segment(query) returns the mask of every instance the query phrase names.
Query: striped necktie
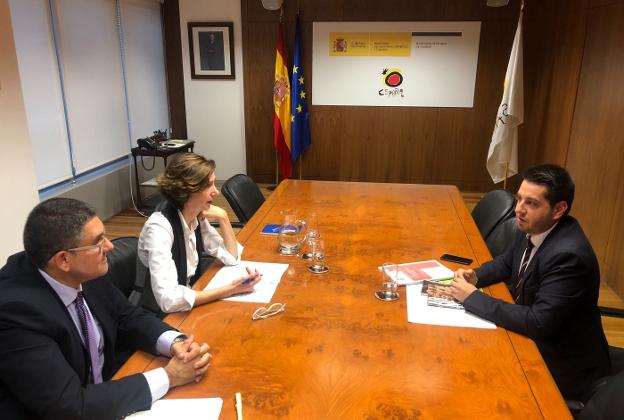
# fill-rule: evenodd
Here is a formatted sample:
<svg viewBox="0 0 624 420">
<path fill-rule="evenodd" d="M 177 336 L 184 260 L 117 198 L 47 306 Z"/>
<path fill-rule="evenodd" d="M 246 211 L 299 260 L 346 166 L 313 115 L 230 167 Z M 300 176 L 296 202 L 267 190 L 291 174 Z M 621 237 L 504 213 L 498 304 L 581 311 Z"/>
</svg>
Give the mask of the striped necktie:
<svg viewBox="0 0 624 420">
<path fill-rule="evenodd" d="M 83 292 L 78 292 L 76 300 L 76 307 L 81 329 L 83 335 L 85 347 L 89 355 L 91 370 L 92 380 L 94 384 L 102 383 L 102 377 L 98 345 L 95 336 L 95 324 L 91 316 L 86 307 L 83 295 Z"/>
<path fill-rule="evenodd" d="M 514 289 L 514 299 L 517 303 L 521 295 L 522 290 L 524 281 L 524 275 L 529 264 L 532 249 L 535 247 L 531 240 L 530 235 L 527 238 L 527 244 L 520 267 L 518 275 L 517 282 Z"/>
</svg>

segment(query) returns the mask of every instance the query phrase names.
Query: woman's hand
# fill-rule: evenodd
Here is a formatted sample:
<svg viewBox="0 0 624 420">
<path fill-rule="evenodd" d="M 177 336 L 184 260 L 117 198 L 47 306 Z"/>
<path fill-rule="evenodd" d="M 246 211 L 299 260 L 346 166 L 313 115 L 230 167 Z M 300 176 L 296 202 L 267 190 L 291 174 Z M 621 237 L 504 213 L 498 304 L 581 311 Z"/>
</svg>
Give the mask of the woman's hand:
<svg viewBox="0 0 624 420">
<path fill-rule="evenodd" d="M 198 219 L 200 220 L 206 219 L 210 222 L 217 222 L 221 223 L 223 221 L 229 220 L 228 217 L 227 212 L 223 209 L 219 207 L 215 206 L 211 204 L 209 208 L 203 211 L 198 215 Z"/>
<path fill-rule="evenodd" d="M 230 295 L 253 292 L 255 286 L 261 279 L 262 275 L 256 270 L 252 270 L 248 267 L 246 267 L 247 275 L 243 277 L 233 281 L 231 285 L 232 287 L 232 291 Z"/>
</svg>

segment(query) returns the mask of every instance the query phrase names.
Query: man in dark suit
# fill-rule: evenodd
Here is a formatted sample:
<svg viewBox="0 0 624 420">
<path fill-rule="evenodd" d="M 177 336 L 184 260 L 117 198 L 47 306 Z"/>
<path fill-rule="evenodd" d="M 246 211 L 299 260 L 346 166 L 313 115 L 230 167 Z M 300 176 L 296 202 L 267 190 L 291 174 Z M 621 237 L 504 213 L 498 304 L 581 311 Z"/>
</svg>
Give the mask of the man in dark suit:
<svg viewBox="0 0 624 420">
<path fill-rule="evenodd" d="M 567 398 L 586 400 L 597 382 L 608 374 L 610 363 L 607 343 L 602 327 L 597 302 L 599 290 L 599 267 L 594 251 L 577 221 L 569 215 L 574 196 L 574 183 L 566 170 L 556 165 L 542 165 L 527 170 L 523 175 L 523 181 L 517 193 L 517 204 L 515 210 L 519 234 L 502 255 L 474 270 L 457 270 L 451 289 L 452 295 L 463 304 L 466 310 L 509 330 L 527 336 L 535 341 L 561 392 Z M 515 301 L 513 304 L 476 291 L 476 287 L 484 287 L 499 281 L 506 282 Z"/>
<path fill-rule="evenodd" d="M 199 380 L 208 368 L 210 359 L 207 344 L 199 345 L 142 309 L 132 306 L 118 289 L 105 276 L 108 270 L 107 254 L 114 246 L 104 235 L 104 227 L 93 208 L 82 202 L 70 199 L 51 199 L 39 204 L 30 213 L 24 229 L 24 252 L 13 255 L 0 271 L 0 413 L 2 418 L 101 419 L 118 418 L 149 407 L 172 387 Z M 133 350 L 142 350 L 156 355 L 173 356 L 165 367 L 111 381 L 117 345 Z"/>
</svg>

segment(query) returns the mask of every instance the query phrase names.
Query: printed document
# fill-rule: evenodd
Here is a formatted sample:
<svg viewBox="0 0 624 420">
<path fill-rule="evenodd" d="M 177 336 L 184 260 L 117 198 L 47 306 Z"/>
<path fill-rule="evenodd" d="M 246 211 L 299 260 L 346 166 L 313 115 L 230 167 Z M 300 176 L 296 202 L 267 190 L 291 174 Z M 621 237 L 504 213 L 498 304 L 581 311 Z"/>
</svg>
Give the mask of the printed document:
<svg viewBox="0 0 624 420">
<path fill-rule="evenodd" d="M 280 281 L 282 276 L 288 268 L 288 264 L 258 262 L 246 261 L 241 261 L 235 266 L 224 266 L 218 271 L 204 290 L 209 290 L 225 286 L 230 284 L 235 280 L 247 275 L 246 266 L 253 270 L 255 269 L 262 274 L 262 278 L 254 287 L 254 291 L 246 294 L 235 295 L 222 300 L 245 302 L 270 303 Z"/>
<path fill-rule="evenodd" d="M 436 260 L 427 260 L 416 262 L 406 263 L 397 265 L 397 284 L 401 286 L 419 283 L 425 280 L 434 281 L 453 278 L 454 272 Z"/>
<path fill-rule="evenodd" d="M 180 418 L 189 419 L 198 418 L 198 413 L 201 413 L 201 418 L 209 420 L 218 420 L 221 412 L 223 402 L 222 398 L 195 398 L 191 399 L 169 399 L 159 400 L 153 403 L 151 409 L 135 413 L 124 418 L 134 420 L 166 420 Z"/>
<path fill-rule="evenodd" d="M 408 322 L 433 325 L 478 328 L 491 329 L 495 329 L 496 325 L 489 321 L 483 319 L 462 309 L 434 306 L 427 304 L 428 296 L 421 293 L 422 283 L 406 286 L 407 312 Z"/>
</svg>

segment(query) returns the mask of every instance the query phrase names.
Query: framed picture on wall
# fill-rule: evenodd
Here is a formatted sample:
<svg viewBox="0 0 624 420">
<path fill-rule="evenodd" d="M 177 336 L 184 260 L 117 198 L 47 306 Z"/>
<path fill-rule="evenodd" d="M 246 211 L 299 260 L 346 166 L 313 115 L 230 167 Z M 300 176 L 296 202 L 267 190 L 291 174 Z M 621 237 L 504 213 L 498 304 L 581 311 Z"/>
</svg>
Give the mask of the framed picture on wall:
<svg viewBox="0 0 624 420">
<path fill-rule="evenodd" d="M 235 79 L 234 51 L 233 34 L 233 22 L 188 22 L 189 50 L 191 69 L 191 75 L 192 79 Z"/>
</svg>

